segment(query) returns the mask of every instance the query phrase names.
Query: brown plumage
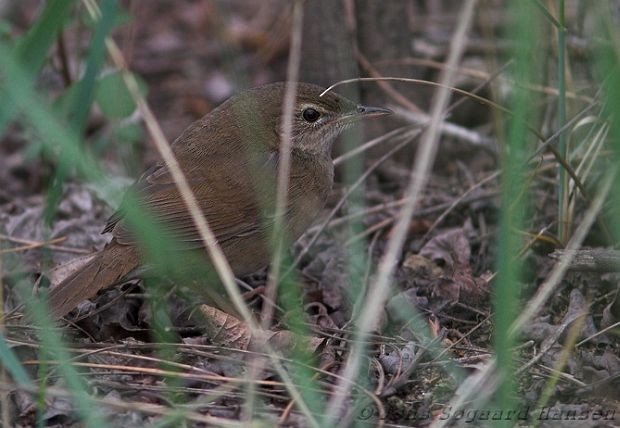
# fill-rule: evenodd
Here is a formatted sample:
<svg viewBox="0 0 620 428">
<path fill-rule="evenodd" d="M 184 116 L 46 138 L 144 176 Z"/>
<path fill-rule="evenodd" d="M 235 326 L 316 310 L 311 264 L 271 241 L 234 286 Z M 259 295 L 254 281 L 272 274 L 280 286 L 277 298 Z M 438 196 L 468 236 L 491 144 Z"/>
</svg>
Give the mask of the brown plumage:
<svg viewBox="0 0 620 428">
<path fill-rule="evenodd" d="M 282 103 L 285 91 L 284 83 L 274 83 L 239 93 L 199 120 L 190 125 L 171 146 L 206 219 L 236 275 L 248 274 L 267 265 L 270 257 L 267 243 L 272 225 L 271 216 L 275 191 L 282 122 Z M 296 106 L 293 112 L 291 168 L 285 230 L 290 239 L 297 239 L 308 227 L 324 204 L 333 182 L 333 167 L 330 153 L 333 142 L 342 130 L 359 118 L 389 113 L 384 109 L 359 106 L 334 92 L 318 97 L 323 89 L 314 85 L 299 83 Z M 113 240 L 81 269 L 50 289 L 49 302 L 53 317 L 63 316 L 80 302 L 95 295 L 98 291 L 119 281 L 142 263 L 142 257 L 124 216 L 124 203 L 119 211 L 110 218 L 103 233 L 112 232 Z M 148 211 L 185 249 L 203 249 L 202 241 L 165 164 L 159 164 L 144 173 L 132 188 L 140 209 Z"/>
</svg>

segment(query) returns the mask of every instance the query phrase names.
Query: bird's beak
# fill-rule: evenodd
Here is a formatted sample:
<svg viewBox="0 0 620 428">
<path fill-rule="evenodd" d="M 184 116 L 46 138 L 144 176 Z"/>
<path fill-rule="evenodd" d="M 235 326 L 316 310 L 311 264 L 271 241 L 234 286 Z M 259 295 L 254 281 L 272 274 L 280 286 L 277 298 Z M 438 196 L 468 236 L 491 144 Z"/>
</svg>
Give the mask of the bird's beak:
<svg viewBox="0 0 620 428">
<path fill-rule="evenodd" d="M 380 107 L 376 107 L 368 106 L 358 105 L 356 115 L 367 117 L 370 117 L 387 115 L 394 113 L 389 109 Z"/>
<path fill-rule="evenodd" d="M 394 113 L 390 110 L 385 108 L 358 105 L 355 110 L 353 110 L 346 114 L 342 116 L 339 120 L 345 123 L 350 124 L 359 121 L 368 117 L 374 117 L 387 115 Z"/>
</svg>

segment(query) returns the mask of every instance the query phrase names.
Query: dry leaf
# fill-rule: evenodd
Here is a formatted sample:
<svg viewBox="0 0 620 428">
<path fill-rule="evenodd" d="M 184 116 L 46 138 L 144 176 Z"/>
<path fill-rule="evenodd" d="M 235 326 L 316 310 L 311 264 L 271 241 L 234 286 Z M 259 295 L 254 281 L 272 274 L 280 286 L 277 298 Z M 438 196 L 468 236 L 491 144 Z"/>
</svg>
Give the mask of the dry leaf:
<svg viewBox="0 0 620 428">
<path fill-rule="evenodd" d="M 276 350 L 289 354 L 296 347 L 301 345 L 309 347 L 311 352 L 316 351 L 319 346 L 324 342 L 324 338 L 314 337 L 303 337 L 286 330 L 279 331 L 261 330 L 253 335 L 246 324 L 233 316 L 213 307 L 206 305 L 201 305 L 200 309 L 205 319 L 206 333 L 210 340 L 216 344 L 236 349 L 245 350 L 261 350 L 266 343 Z"/>
</svg>

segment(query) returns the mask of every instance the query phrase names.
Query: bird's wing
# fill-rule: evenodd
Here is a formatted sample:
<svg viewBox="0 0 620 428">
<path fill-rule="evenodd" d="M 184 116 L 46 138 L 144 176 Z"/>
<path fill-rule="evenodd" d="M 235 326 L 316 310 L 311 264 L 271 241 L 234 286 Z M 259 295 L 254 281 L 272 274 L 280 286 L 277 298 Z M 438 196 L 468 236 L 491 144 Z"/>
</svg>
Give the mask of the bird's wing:
<svg viewBox="0 0 620 428">
<path fill-rule="evenodd" d="M 275 173 L 277 166 L 273 154 L 261 154 L 262 158 L 252 164 L 260 167 L 250 168 L 249 163 L 244 161 L 232 160 L 227 156 L 223 159 L 210 159 L 209 165 L 216 165 L 211 169 L 199 162 L 186 161 L 182 167 L 186 174 L 187 179 L 202 212 L 220 244 L 236 237 L 246 236 L 265 232 L 273 221 L 262 215 L 263 210 L 269 210 L 273 195 Z M 162 223 L 166 231 L 177 241 L 183 243 L 185 247 L 196 248 L 202 246 L 202 241 L 168 169 L 165 165 L 161 164 L 148 171 L 136 182 L 131 191 L 138 203 L 140 209 L 151 215 L 158 222 Z M 128 201 L 125 201 L 120 210 L 111 217 L 104 231 L 111 232 L 120 244 L 134 244 L 137 238 L 130 232 L 125 215 Z M 253 173 L 249 173 L 248 169 L 256 169 Z"/>
</svg>

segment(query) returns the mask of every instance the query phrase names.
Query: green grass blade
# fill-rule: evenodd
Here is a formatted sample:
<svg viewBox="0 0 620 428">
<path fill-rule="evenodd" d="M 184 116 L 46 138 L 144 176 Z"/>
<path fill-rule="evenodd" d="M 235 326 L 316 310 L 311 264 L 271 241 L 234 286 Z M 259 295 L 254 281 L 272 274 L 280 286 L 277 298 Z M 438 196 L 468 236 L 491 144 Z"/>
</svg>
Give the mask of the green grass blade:
<svg viewBox="0 0 620 428">
<path fill-rule="evenodd" d="M 32 385 L 30 378 L 18 359 L 8 345 L 4 337 L 0 334 L 0 359 L 3 365 L 17 383 L 22 386 L 28 386 Z"/>
<path fill-rule="evenodd" d="M 39 337 L 44 355 L 58 362 L 58 369 L 66 383 L 67 388 L 74 398 L 78 413 L 87 426 L 96 428 L 105 426 L 103 417 L 94 401 L 90 396 L 86 385 L 75 368 L 69 363 L 70 356 L 63 344 L 63 340 L 48 315 L 45 303 L 41 298 L 32 295 L 32 284 L 26 278 L 17 282 L 16 288 L 26 305 L 26 311 L 30 318 L 39 329 Z M 40 386 L 44 391 L 46 387 L 44 377 Z"/>
<path fill-rule="evenodd" d="M 600 40 L 610 41 L 607 43 L 601 43 L 596 51 L 595 62 L 600 81 L 607 83 L 601 92 L 605 102 L 605 109 L 604 113 L 609 119 L 610 131 L 614 138 L 610 138 L 611 146 L 611 160 L 615 166 L 620 163 L 620 71 L 618 67 L 620 63 L 620 34 L 610 12 L 612 6 L 607 2 L 597 3 L 596 17 L 599 23 L 596 27 L 599 31 Z M 609 217 L 612 233 L 617 243 L 620 239 L 620 196 L 619 191 L 611 192 L 611 209 Z M 615 188 L 620 189 L 620 175 L 616 175 Z"/>
<path fill-rule="evenodd" d="M 56 40 L 57 36 L 67 21 L 74 0 L 55 0 L 48 1 L 41 15 L 27 34 L 18 42 L 16 53 L 18 60 L 31 75 L 35 75 L 43 65 L 49 50 Z"/>
<path fill-rule="evenodd" d="M 116 13 L 116 2 L 112 0 L 103 0 L 102 5 L 102 14 L 96 25 L 86 62 L 86 67 L 83 78 L 77 82 L 69 114 L 70 125 L 76 134 L 81 136 L 93 102 L 98 73 L 103 63 L 105 51 L 105 39 L 113 27 Z M 56 168 L 55 174 L 47 193 L 44 220 L 44 224 L 51 225 L 55 216 L 56 209 L 62 196 L 62 187 L 71 170 L 71 165 L 66 158 L 62 157 Z"/>
<path fill-rule="evenodd" d="M 16 57 L 18 61 L 23 67 L 24 72 L 28 74 L 29 78 L 33 79 L 43 65 L 47 56 L 48 51 L 55 42 L 59 33 L 67 21 L 70 13 L 73 0 L 55 0 L 53 1 L 48 1 L 43 11 L 40 16 L 35 22 L 28 33 L 16 43 L 15 50 Z M 7 124 L 13 119 L 17 111 L 17 105 L 4 102 L 0 104 L 0 133 L 2 133 Z M 0 99 L 4 100 L 7 98 L 4 92 L 0 90 Z"/>
<path fill-rule="evenodd" d="M 532 111 L 532 100 L 527 91 L 520 87 L 516 87 L 513 106 L 514 116 L 510 118 L 506 145 L 503 155 L 503 173 L 501 187 L 501 207 L 498 240 L 497 276 L 495 282 L 494 310 L 496 327 L 494 343 L 501 383 L 498 398 L 498 408 L 511 409 L 514 402 L 513 396 L 515 389 L 513 365 L 513 353 L 514 339 L 507 333 L 518 312 L 519 286 L 522 266 L 521 262 L 514 259 L 523 243 L 518 231 L 523 230 L 526 210 L 524 198 L 519 198 L 525 187 L 524 172 L 523 168 L 527 163 L 527 150 L 528 132 L 526 124 Z M 530 2 L 513 1 L 511 5 L 515 22 L 512 32 L 512 38 L 516 44 L 514 55 L 515 67 L 515 79 L 520 82 L 533 82 L 534 66 L 532 58 L 537 58 L 533 51 L 537 25 L 531 21 L 537 14 Z M 521 203 L 515 204 L 518 199 Z"/>
<path fill-rule="evenodd" d="M 97 77 L 105 56 L 105 39 L 114 26 L 115 20 L 117 13 L 117 6 L 115 0 L 104 0 L 101 5 L 101 17 L 97 22 L 93 36 L 90 45 L 86 61 L 86 68 L 83 77 L 78 84 L 78 89 L 74 99 L 71 122 L 74 129 L 77 133 L 81 133 L 89 113 L 91 105 L 94 99 L 94 95 Z"/>
</svg>

